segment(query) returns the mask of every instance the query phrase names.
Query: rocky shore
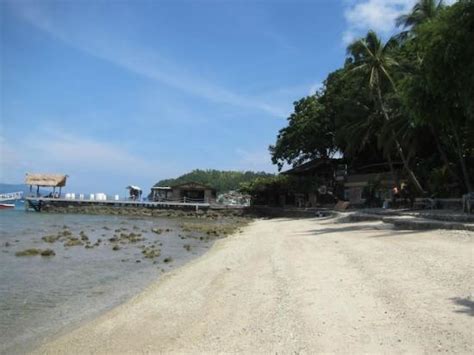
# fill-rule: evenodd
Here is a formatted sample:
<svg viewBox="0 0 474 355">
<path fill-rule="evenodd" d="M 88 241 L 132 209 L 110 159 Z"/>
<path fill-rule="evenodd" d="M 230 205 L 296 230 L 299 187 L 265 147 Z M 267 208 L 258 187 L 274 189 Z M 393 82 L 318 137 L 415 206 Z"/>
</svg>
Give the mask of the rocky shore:
<svg viewBox="0 0 474 355">
<path fill-rule="evenodd" d="M 131 298 L 175 268 L 182 266 L 205 253 L 219 239 L 237 232 L 249 222 L 249 218 L 234 216 L 190 214 L 179 211 L 162 211 L 172 217 L 162 216 L 107 215 L 103 210 L 95 209 L 93 213 L 48 213 L 26 212 L 19 210 L 6 211 L 2 216 L 2 224 L 5 228 L 0 233 L 0 278 L 2 282 L 0 304 L 0 353 L 26 353 L 45 337 L 56 334 L 66 327 L 74 327 L 86 319 L 91 319 Z"/>
<path fill-rule="evenodd" d="M 162 228 L 157 224 L 149 229 L 144 229 L 135 224 L 126 226 L 121 225 L 114 229 L 105 226 L 101 228 L 100 235 L 94 228 L 90 231 L 94 236 L 90 235 L 83 230 L 73 232 L 68 224 L 57 228 L 55 232 L 38 238 L 35 242 L 41 242 L 52 247 L 59 245 L 66 249 L 73 247 L 82 247 L 89 250 L 105 246 L 116 252 L 126 245 L 132 245 L 141 250 L 142 257 L 146 259 L 155 259 L 161 255 L 161 243 L 159 237 L 176 234 L 180 240 L 193 239 L 203 241 L 211 241 L 237 232 L 249 223 L 251 219 L 237 216 L 220 218 L 213 216 L 201 215 L 209 218 L 195 219 L 196 215 L 180 215 L 186 217 L 178 223 L 178 229 Z M 15 256 L 19 257 L 38 256 L 56 256 L 54 249 L 44 249 L 29 247 L 25 249 L 16 251 Z M 2 246 L 6 248 L 13 246 L 14 242 L 6 242 Z M 184 244 L 183 248 L 189 252 L 191 248 L 189 244 Z M 141 262 L 139 258 L 136 262 Z"/>
<path fill-rule="evenodd" d="M 131 206 L 123 206 L 87 205 L 61 205 L 47 204 L 42 208 L 42 212 L 51 213 L 69 213 L 80 214 L 103 215 L 131 216 L 142 217 L 174 217 L 178 218 L 183 217 L 204 218 L 215 219 L 222 217 L 239 217 L 252 215 L 250 210 L 243 208 L 221 208 L 215 209 L 211 208 L 207 209 L 192 210 L 170 209 L 159 209 Z"/>
</svg>

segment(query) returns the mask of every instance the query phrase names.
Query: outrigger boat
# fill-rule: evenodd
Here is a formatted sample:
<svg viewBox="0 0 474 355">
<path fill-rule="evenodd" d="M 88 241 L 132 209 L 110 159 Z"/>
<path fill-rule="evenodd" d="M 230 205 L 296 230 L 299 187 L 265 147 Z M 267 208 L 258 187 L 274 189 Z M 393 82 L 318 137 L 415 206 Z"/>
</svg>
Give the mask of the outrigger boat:
<svg viewBox="0 0 474 355">
<path fill-rule="evenodd" d="M 14 208 L 15 206 L 15 204 L 5 203 L 4 202 L 0 202 L 0 210 L 3 209 L 7 209 Z"/>
<path fill-rule="evenodd" d="M 15 208 L 15 204 L 13 203 L 9 203 L 22 198 L 23 192 L 14 192 L 12 193 L 0 194 L 0 210 L 7 209 Z"/>
</svg>

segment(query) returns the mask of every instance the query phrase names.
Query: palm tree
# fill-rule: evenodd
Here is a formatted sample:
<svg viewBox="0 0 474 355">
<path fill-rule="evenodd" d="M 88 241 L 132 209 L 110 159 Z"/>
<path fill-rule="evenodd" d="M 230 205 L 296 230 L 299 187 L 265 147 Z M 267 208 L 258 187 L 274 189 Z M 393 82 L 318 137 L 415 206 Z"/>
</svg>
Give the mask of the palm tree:
<svg viewBox="0 0 474 355">
<path fill-rule="evenodd" d="M 410 13 L 400 16 L 396 19 L 396 23 L 397 27 L 401 27 L 406 28 L 410 27 L 412 30 L 421 24 L 432 19 L 437 16 L 439 12 L 444 6 L 443 0 L 419 0 L 413 7 Z"/>
<path fill-rule="evenodd" d="M 355 67 L 351 70 L 362 70 L 368 73 L 369 79 L 369 87 L 374 93 L 375 99 L 388 126 L 391 122 L 389 111 L 384 102 L 382 91 L 387 87 L 396 93 L 396 89 L 395 84 L 390 73 L 394 67 L 398 66 L 396 60 L 390 55 L 391 51 L 396 44 L 396 40 L 390 40 L 384 45 L 375 32 L 369 31 L 365 38 L 360 39 L 352 43 L 348 48 L 348 52 L 354 59 L 353 66 Z M 408 160 L 398 139 L 393 128 L 390 132 L 397 152 L 401 159 L 411 181 L 419 192 L 424 193 L 423 189 L 411 168 L 409 167 Z"/>
</svg>

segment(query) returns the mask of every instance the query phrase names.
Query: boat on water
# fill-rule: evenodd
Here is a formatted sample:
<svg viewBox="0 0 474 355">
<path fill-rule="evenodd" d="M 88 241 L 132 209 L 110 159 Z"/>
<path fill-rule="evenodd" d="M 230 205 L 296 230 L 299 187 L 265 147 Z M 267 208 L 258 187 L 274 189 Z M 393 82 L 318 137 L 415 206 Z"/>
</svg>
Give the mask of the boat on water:
<svg viewBox="0 0 474 355">
<path fill-rule="evenodd" d="M 7 209 L 15 208 L 15 204 L 0 202 L 0 210 Z"/>
<path fill-rule="evenodd" d="M 12 192 L 14 193 L 10 193 L 0 194 L 0 210 L 10 209 L 15 208 L 15 201 L 21 199 L 23 194 L 23 192 Z"/>
</svg>

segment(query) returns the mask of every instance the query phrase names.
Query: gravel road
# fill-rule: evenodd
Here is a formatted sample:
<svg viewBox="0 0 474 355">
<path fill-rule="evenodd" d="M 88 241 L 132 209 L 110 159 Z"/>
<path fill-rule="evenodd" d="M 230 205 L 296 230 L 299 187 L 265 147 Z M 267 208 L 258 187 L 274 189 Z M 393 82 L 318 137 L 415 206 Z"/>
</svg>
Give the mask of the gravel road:
<svg viewBox="0 0 474 355">
<path fill-rule="evenodd" d="M 130 301 L 73 331 L 47 341 L 37 353 L 138 353 L 175 352 L 316 353 L 426 353 L 443 352 L 474 353 L 474 282 L 473 233 L 453 231 L 411 231 L 393 230 L 380 222 L 336 223 L 332 220 L 302 219 L 257 220 L 241 233 L 217 242 L 206 255 L 169 274 Z"/>
</svg>

